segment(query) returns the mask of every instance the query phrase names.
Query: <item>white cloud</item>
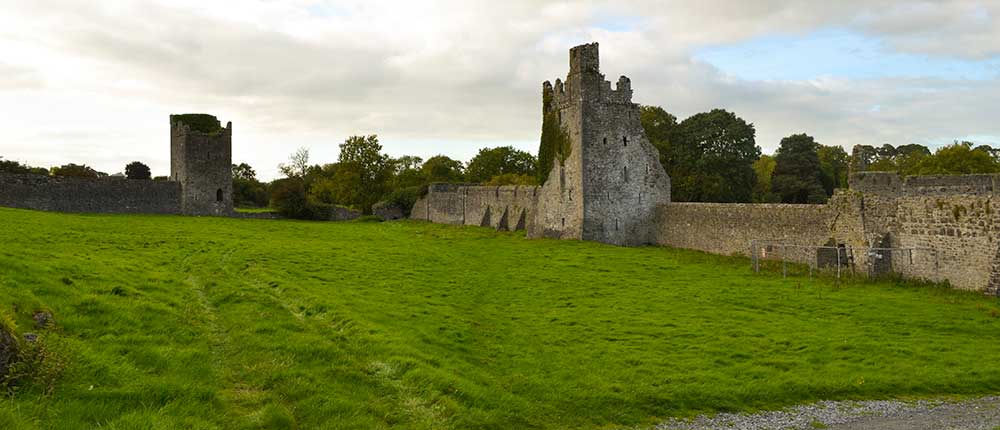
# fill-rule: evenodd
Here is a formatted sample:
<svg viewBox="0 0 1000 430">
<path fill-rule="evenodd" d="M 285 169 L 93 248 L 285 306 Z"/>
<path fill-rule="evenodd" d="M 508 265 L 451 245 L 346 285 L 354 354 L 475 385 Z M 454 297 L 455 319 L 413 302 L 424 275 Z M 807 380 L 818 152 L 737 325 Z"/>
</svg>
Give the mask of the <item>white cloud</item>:
<svg viewBox="0 0 1000 430">
<path fill-rule="evenodd" d="M 0 0 L 0 51 L 6 54 L 0 69 L 0 126 L 12 131 L 0 145 L 0 155 L 41 165 L 84 161 L 106 171 L 116 171 L 133 158 L 150 162 L 156 174 L 168 173 L 167 114 L 207 111 L 235 124 L 234 160 L 249 162 L 267 177 L 295 147 L 310 146 L 316 162 L 333 161 L 339 144 L 347 135 L 378 133 L 387 150 L 396 155 L 443 153 L 467 159 L 481 146 L 513 143 L 533 152 L 538 138 L 541 82 L 566 74 L 568 47 L 593 40 L 601 42 L 603 69 L 608 76 L 630 75 L 639 102 L 661 105 L 682 116 L 717 107 L 731 109 L 757 126 L 759 144 L 773 150 L 781 136 L 805 130 L 827 144 L 938 142 L 965 135 L 1000 135 L 993 101 L 1000 92 L 1000 83 L 902 79 L 856 81 L 829 79 L 791 82 L 744 81 L 691 59 L 699 47 L 733 43 L 768 34 L 800 34 L 827 27 L 849 28 L 883 40 L 887 46 L 913 53 L 977 59 L 1000 56 L 998 6 L 981 2 L 807 1 L 683 1 L 589 2 L 385 1 L 252 0 L 236 1 L 158 0 L 83 2 L 71 0 Z"/>
</svg>

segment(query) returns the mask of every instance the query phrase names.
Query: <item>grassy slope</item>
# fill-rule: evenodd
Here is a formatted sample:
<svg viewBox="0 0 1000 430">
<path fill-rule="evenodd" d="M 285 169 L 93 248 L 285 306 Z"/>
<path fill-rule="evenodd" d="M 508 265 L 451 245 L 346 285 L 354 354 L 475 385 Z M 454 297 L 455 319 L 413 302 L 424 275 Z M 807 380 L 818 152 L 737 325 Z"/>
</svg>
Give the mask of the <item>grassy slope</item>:
<svg viewBox="0 0 1000 430">
<path fill-rule="evenodd" d="M 317 223 L 152 216 L 80 216 L 0 209 L 4 241 L 0 251 L 0 311 L 14 312 L 21 327 L 28 327 L 33 308 L 52 308 L 60 326 L 53 338 L 73 362 L 50 397 L 32 388 L 0 403 L 0 427 L 100 428 L 602 428 L 655 422 L 656 417 L 706 411 L 773 407 L 815 399 L 996 392 L 1000 387 L 997 300 L 938 288 L 897 286 L 889 283 L 834 289 L 825 281 L 750 275 L 747 261 L 660 248 L 627 249 L 573 241 L 528 241 L 514 234 L 418 223 Z"/>
</svg>

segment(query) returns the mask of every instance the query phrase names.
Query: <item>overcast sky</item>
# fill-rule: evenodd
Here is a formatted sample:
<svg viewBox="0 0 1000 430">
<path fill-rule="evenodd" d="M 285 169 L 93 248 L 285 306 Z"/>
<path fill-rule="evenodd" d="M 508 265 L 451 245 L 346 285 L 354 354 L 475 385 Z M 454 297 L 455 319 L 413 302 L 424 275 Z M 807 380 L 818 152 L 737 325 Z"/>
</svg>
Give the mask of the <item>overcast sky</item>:
<svg viewBox="0 0 1000 430">
<path fill-rule="evenodd" d="M 727 108 L 757 126 L 757 144 L 770 154 L 784 135 L 806 132 L 828 145 L 921 143 L 935 148 L 958 138 L 1000 146 L 1000 0 L 911 2 L 870 0 L 806 1 L 753 0 L 539 2 L 524 0 L 487 1 L 159 0 L 0 0 L 0 156 L 43 167 L 77 161 L 114 174 L 132 159 L 148 163 L 156 176 L 169 174 L 169 113 L 205 112 L 234 123 L 234 162 L 249 162 L 265 180 L 277 176 L 276 166 L 298 147 L 310 147 L 315 164 L 336 161 L 339 143 L 352 134 L 377 134 L 390 155 L 446 155 L 467 161 L 483 146 L 511 145 L 535 153 L 540 129 L 541 82 L 566 76 L 569 47 L 599 41 L 603 71 L 613 82 L 620 74 L 631 77 L 635 102 L 658 105 L 681 118 L 714 108 Z"/>
</svg>

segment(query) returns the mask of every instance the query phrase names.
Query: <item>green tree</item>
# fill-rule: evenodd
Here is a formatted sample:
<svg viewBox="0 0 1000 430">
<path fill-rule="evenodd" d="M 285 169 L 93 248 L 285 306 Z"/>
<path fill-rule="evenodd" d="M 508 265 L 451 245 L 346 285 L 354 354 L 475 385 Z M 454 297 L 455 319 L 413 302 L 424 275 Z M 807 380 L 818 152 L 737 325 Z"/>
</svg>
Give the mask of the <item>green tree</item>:
<svg viewBox="0 0 1000 430">
<path fill-rule="evenodd" d="M 820 163 L 820 167 L 822 174 L 822 184 L 827 196 L 832 196 L 835 188 L 847 188 L 848 172 L 849 168 L 850 158 L 846 151 L 840 146 L 826 146 L 820 145 L 817 151 L 817 155 Z"/>
<path fill-rule="evenodd" d="M 863 156 L 866 169 L 854 169 L 858 171 L 864 170 L 875 171 L 895 171 L 905 175 L 916 175 L 918 167 L 931 153 L 925 146 L 916 144 L 902 145 L 896 148 L 889 144 L 885 144 L 880 147 L 862 146 L 855 147 L 853 158 Z M 851 161 L 856 165 L 855 159 Z"/>
<path fill-rule="evenodd" d="M 429 159 L 420 167 L 427 183 L 443 182 L 450 183 L 462 182 L 464 178 L 464 167 L 462 162 L 455 160 L 443 155 L 437 155 Z"/>
<path fill-rule="evenodd" d="M 248 181 L 255 181 L 257 180 L 255 171 L 249 164 L 245 163 L 241 163 L 238 165 L 232 165 L 232 175 L 233 179 L 240 179 Z"/>
<path fill-rule="evenodd" d="M 989 152 L 973 149 L 972 142 L 955 142 L 954 144 L 939 148 L 932 156 L 924 158 L 917 167 L 915 175 L 950 175 L 961 174 L 994 173 L 999 171 L 997 162 Z"/>
<path fill-rule="evenodd" d="M 337 174 L 340 167 L 340 163 L 329 163 L 321 166 L 311 166 L 306 177 L 305 184 L 309 201 L 317 204 L 332 205 L 338 204 L 340 200 L 339 192 L 340 188 L 336 182 Z"/>
<path fill-rule="evenodd" d="M 10 160 L 4 160 L 0 156 L 0 172 L 17 174 L 21 174 L 34 173 L 30 167 L 22 164 L 16 161 Z"/>
<path fill-rule="evenodd" d="M 232 165 L 233 200 L 235 207 L 263 207 L 269 205 L 269 195 L 266 185 L 257 180 L 255 171 L 248 163 L 241 163 L 238 165 Z"/>
<path fill-rule="evenodd" d="M 528 153 L 508 146 L 493 148 L 483 148 L 468 164 L 465 171 L 467 181 L 475 183 L 484 183 L 496 176 L 507 174 L 535 175 L 535 168 L 537 163 L 535 157 Z"/>
<path fill-rule="evenodd" d="M 759 203 L 771 203 L 780 201 L 779 197 L 771 192 L 771 181 L 776 162 L 773 156 L 766 155 L 762 155 L 759 159 L 754 162 L 752 166 L 755 172 L 756 182 L 753 191 L 753 201 Z"/>
<path fill-rule="evenodd" d="M 640 107 L 640 121 L 644 129 L 646 135 L 652 145 L 658 149 L 661 163 L 667 171 L 672 164 L 670 157 L 672 153 L 672 147 L 671 143 L 678 124 L 675 116 L 667 112 L 659 106 L 650 106 L 644 105 Z"/>
<path fill-rule="evenodd" d="M 981 145 L 973 148 L 978 151 L 982 151 L 990 155 L 996 162 L 1000 163 L 1000 148 L 995 148 L 991 146 L 987 145 Z"/>
<path fill-rule="evenodd" d="M 398 158 L 392 159 L 393 166 L 395 167 L 397 175 L 400 171 L 407 170 L 420 170 L 421 167 L 424 161 L 420 156 L 414 156 L 405 155 Z"/>
<path fill-rule="evenodd" d="M 134 161 L 126 165 L 125 170 L 125 175 L 128 179 L 141 180 L 147 180 L 151 179 L 151 172 L 149 167 L 143 163 L 138 161 Z"/>
<path fill-rule="evenodd" d="M 814 138 L 805 134 L 798 134 L 783 138 L 775 156 L 776 163 L 772 178 L 772 191 L 780 196 L 782 203 L 822 203 L 827 199 L 822 184 L 822 174 L 820 162 L 818 155 L 819 144 L 815 142 Z"/>
<path fill-rule="evenodd" d="M 286 218 L 312 220 L 319 219 L 323 219 L 321 211 L 318 206 L 310 203 L 307 197 L 307 193 L 303 178 L 294 176 L 274 181 L 271 186 L 270 203 L 270 207 Z"/>
<path fill-rule="evenodd" d="M 905 175 L 914 175 L 918 170 L 918 166 L 928 157 L 932 155 L 929 149 L 923 145 L 913 144 L 897 146 L 897 152 L 894 163 L 898 171 Z"/>
<path fill-rule="evenodd" d="M 367 214 L 371 214 L 371 206 L 388 192 L 393 173 L 393 165 L 389 157 L 381 152 L 382 148 L 376 135 L 366 136 L 350 136 L 340 147 L 339 165 L 334 180 L 337 190 L 336 194 L 340 203 L 353 206 Z"/>
<path fill-rule="evenodd" d="M 78 165 L 71 163 L 61 166 L 52 168 L 52 175 L 55 176 L 71 177 L 92 178 L 97 178 L 101 176 L 101 173 L 86 165 Z"/>
<path fill-rule="evenodd" d="M 670 145 L 668 174 L 672 177 L 672 197 L 677 201 L 738 202 L 748 202 L 752 200 L 752 193 L 756 180 L 752 165 L 760 156 L 760 149 L 755 145 L 755 127 L 734 114 L 717 108 L 711 112 L 697 114 L 680 123 L 673 134 L 674 138 Z"/>
<path fill-rule="evenodd" d="M 309 166 L 309 149 L 304 147 L 296 150 L 290 157 L 288 163 L 279 163 L 279 169 L 287 178 L 296 177 L 304 178 L 308 172 Z"/>
<path fill-rule="evenodd" d="M 537 184 L 537 177 L 533 175 L 512 173 L 508 173 L 495 176 L 483 185 L 492 186 L 519 185 L 529 186 Z"/>
<path fill-rule="evenodd" d="M 557 161 L 562 165 L 571 152 L 571 141 L 561 122 L 560 112 L 553 106 L 552 91 L 545 91 L 543 97 L 543 121 L 538 156 L 535 171 L 538 178 L 538 183 L 544 184 Z"/>
</svg>

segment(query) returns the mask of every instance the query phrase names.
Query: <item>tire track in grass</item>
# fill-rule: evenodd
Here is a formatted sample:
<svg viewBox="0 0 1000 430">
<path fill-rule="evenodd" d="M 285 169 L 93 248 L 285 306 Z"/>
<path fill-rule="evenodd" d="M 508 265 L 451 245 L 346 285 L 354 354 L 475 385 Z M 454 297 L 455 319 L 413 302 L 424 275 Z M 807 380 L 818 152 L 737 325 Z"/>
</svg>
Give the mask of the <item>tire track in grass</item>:
<svg viewBox="0 0 1000 430">
<path fill-rule="evenodd" d="M 311 320 L 301 306 L 295 304 L 303 302 L 287 294 L 285 289 L 274 281 L 262 278 L 257 272 L 257 263 L 249 262 L 240 269 L 229 264 L 229 260 L 237 250 L 233 249 L 221 261 L 220 271 L 255 291 L 263 292 L 276 306 L 294 317 L 296 324 L 309 333 L 318 335 L 330 343 L 327 347 L 333 350 L 339 349 L 354 361 L 353 365 L 363 372 L 372 387 L 379 387 L 382 393 L 379 400 L 391 400 L 393 406 L 392 410 L 402 412 L 408 421 L 397 423 L 401 428 L 446 430 L 452 428 L 443 408 L 420 395 L 427 390 L 409 384 L 403 379 L 404 373 L 398 365 L 372 356 L 376 345 L 348 318 L 340 318 Z M 385 240 L 391 239 L 384 230 L 379 232 Z"/>
<path fill-rule="evenodd" d="M 192 269 L 192 260 L 197 251 L 192 251 L 181 260 L 180 271 L 188 274 L 184 281 L 194 295 L 208 331 L 214 378 L 225 408 L 224 422 L 229 424 L 225 427 L 233 427 L 233 424 L 244 420 L 257 421 L 256 416 L 260 411 L 266 400 L 266 390 L 237 378 L 233 366 L 238 363 L 233 363 L 230 357 L 238 356 L 238 347 L 233 341 L 220 318 L 218 309 L 211 303 L 210 294 L 201 278 Z M 235 251 L 236 247 L 225 253 L 218 261 L 220 268 Z M 204 267 L 211 265 L 207 262 Z"/>
<path fill-rule="evenodd" d="M 238 376 L 237 366 L 242 366 L 245 371 L 252 372 L 271 366 L 281 368 L 295 364 L 289 360 L 249 363 L 229 358 L 241 356 L 242 349 L 233 341 L 229 331 L 216 324 L 223 346 L 219 350 L 225 352 L 222 357 L 228 364 L 222 369 L 225 376 L 225 387 L 221 392 L 242 423 L 261 428 L 295 428 L 298 418 L 295 414 L 296 407 L 279 395 L 271 395 L 271 391 L 259 384 L 248 381 Z M 240 248 L 232 247 L 226 251 L 215 261 L 217 269 L 215 273 L 220 275 L 232 282 L 235 288 L 241 287 L 243 283 L 241 277 L 229 269 L 229 261 Z M 218 309 L 211 305 L 208 292 L 201 286 L 199 292 L 206 308 L 212 312 L 213 316 L 218 315 Z M 282 411 L 290 415 L 290 423 L 282 419 L 280 425 L 270 421 L 274 419 L 276 413 L 273 408 L 276 403 L 279 407 L 279 418 Z M 261 284 L 253 286 L 263 291 Z"/>
</svg>

